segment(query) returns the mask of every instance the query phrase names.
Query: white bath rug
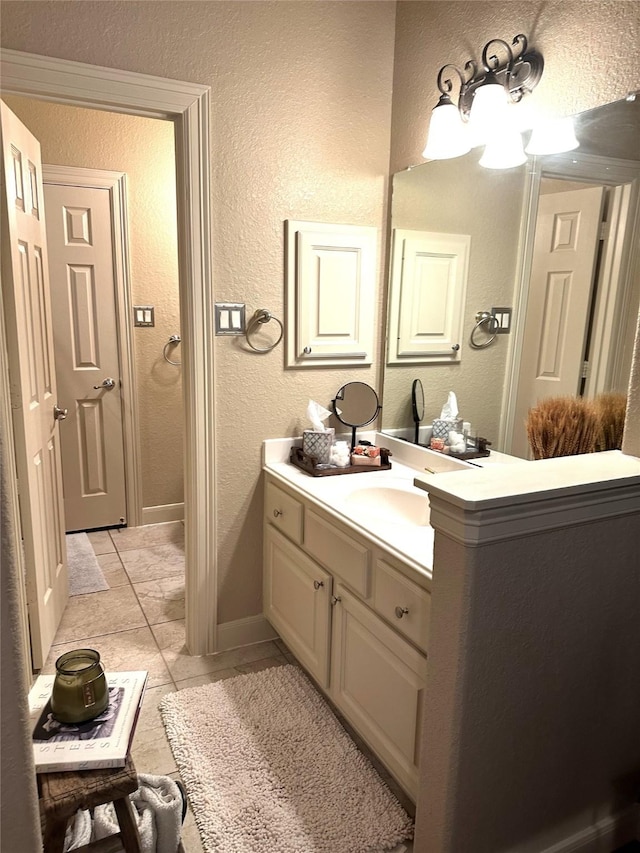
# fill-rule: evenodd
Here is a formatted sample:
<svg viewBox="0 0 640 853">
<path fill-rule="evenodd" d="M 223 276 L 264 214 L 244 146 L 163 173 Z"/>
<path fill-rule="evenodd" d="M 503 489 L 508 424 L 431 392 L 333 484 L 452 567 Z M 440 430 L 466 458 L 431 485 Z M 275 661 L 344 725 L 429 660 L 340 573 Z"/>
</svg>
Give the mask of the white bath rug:
<svg viewBox="0 0 640 853">
<path fill-rule="evenodd" d="M 73 596 L 106 590 L 110 588 L 100 568 L 92 546 L 86 533 L 66 534 L 66 542 L 69 585 L 69 595 Z"/>
<path fill-rule="evenodd" d="M 193 810 L 206 853 L 369 853 L 390 850 L 413 834 L 412 821 L 365 757 L 360 752 L 314 687 L 296 666 L 286 665 L 168 694 L 160 704 L 164 725 Z"/>
</svg>

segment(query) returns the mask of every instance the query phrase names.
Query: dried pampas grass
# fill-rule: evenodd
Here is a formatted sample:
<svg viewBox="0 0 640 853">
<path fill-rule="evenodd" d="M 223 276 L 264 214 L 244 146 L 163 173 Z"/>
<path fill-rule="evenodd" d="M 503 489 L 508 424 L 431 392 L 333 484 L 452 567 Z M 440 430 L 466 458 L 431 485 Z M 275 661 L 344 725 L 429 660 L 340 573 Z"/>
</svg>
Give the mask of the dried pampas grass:
<svg viewBox="0 0 640 853">
<path fill-rule="evenodd" d="M 595 452 L 621 448 L 627 398 L 622 394 L 601 394 L 591 400 L 570 396 L 549 398 L 538 403 L 536 407 L 529 410 L 526 427 L 529 442 L 535 459 L 539 459 Z"/>
</svg>

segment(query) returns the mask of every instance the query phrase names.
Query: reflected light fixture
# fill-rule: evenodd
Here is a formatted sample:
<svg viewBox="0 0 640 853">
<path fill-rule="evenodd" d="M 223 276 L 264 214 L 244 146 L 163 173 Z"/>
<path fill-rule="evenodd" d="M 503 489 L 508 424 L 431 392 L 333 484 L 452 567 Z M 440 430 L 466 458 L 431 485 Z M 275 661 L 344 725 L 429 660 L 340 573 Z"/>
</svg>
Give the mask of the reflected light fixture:
<svg viewBox="0 0 640 853">
<path fill-rule="evenodd" d="M 422 155 L 427 159 L 447 159 L 463 155 L 478 145 L 486 145 L 487 149 L 480 162 L 490 168 L 506 168 L 523 163 L 526 159 L 521 138 L 514 121 L 514 105 L 535 88 L 542 76 L 544 64 L 542 55 L 528 48 L 527 38 L 519 33 L 510 44 L 500 39 L 493 39 L 486 44 L 482 53 L 482 68 L 479 72 L 475 60 L 467 60 L 462 71 L 453 64 L 444 65 L 439 71 L 437 83 L 441 96 L 432 113 L 426 146 Z M 459 84 L 458 103 L 454 104 L 451 96 L 456 76 Z"/>
<path fill-rule="evenodd" d="M 572 116 L 549 119 L 534 126 L 528 143 L 525 150 L 527 154 L 538 155 L 556 154 L 573 150 L 579 146 L 575 133 Z"/>
</svg>

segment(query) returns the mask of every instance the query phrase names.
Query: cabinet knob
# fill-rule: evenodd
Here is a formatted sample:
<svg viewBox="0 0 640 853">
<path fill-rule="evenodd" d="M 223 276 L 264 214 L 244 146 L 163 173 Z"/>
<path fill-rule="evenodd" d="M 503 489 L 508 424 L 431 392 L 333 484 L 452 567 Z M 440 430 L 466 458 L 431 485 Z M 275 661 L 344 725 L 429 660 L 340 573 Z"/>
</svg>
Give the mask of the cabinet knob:
<svg viewBox="0 0 640 853">
<path fill-rule="evenodd" d="M 309 346 L 305 346 L 303 349 L 303 353 L 307 355 L 311 353 L 312 351 L 311 347 Z"/>
<path fill-rule="evenodd" d="M 333 595 L 331 597 L 331 606 L 335 606 L 337 603 L 341 601 L 341 598 L 337 596 Z"/>
<path fill-rule="evenodd" d="M 401 606 L 396 606 L 395 610 L 395 614 L 398 619 L 402 619 L 404 615 L 409 613 L 409 612 L 408 608 L 400 607 Z"/>
<path fill-rule="evenodd" d="M 276 518 L 282 515 L 283 515 L 283 511 L 278 509 L 274 509 L 273 512 L 273 516 Z"/>
<path fill-rule="evenodd" d="M 324 582 L 322 581 L 314 580 L 313 585 L 315 590 L 317 590 L 324 586 Z"/>
</svg>

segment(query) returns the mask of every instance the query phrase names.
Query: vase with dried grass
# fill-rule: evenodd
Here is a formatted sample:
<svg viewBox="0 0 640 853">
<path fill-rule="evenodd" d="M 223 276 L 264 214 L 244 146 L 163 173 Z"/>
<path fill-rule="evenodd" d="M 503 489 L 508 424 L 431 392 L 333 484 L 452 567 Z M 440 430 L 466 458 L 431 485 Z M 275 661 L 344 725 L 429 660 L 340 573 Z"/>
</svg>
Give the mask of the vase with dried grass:
<svg viewBox="0 0 640 853">
<path fill-rule="evenodd" d="M 535 459 L 540 459 L 596 452 L 604 450 L 617 449 L 621 447 L 626 405 L 626 397 L 622 394 L 601 394 L 591 400 L 575 396 L 553 397 L 541 401 L 529 411 L 526 427 L 529 442 Z"/>
</svg>

